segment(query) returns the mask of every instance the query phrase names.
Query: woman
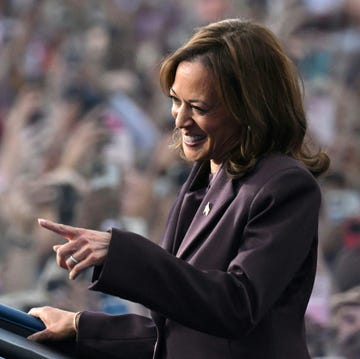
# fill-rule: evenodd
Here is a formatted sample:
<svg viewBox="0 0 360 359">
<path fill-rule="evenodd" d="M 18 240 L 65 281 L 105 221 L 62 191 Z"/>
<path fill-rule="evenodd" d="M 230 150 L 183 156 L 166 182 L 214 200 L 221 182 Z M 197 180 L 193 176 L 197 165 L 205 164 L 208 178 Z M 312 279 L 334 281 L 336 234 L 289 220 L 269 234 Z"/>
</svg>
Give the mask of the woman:
<svg viewBox="0 0 360 359">
<path fill-rule="evenodd" d="M 231 358 L 302 359 L 309 358 L 304 333 L 304 314 L 312 289 L 316 268 L 318 219 L 320 203 L 320 191 L 315 178 L 327 169 L 330 161 L 325 153 L 309 151 L 305 143 L 306 123 L 298 77 L 293 65 L 272 33 L 261 25 L 234 19 L 214 23 L 199 29 L 187 43 L 164 60 L 159 74 L 163 91 L 171 98 L 176 130 L 174 144 L 185 158 L 194 163 L 191 173 L 180 191 L 169 216 L 161 247 L 137 234 L 113 229 L 107 233 L 66 226 L 39 219 L 40 225 L 69 239 L 66 244 L 55 246 L 58 264 L 69 271 L 71 280 L 89 266 L 95 266 L 91 288 L 143 304 L 152 310 L 152 319 L 134 315 L 114 316 L 90 312 L 72 313 L 49 307 L 32 309 L 30 313 L 44 320 L 47 329 L 32 336 L 32 340 L 64 339 L 75 335 L 79 357 L 136 358 Z"/>
</svg>

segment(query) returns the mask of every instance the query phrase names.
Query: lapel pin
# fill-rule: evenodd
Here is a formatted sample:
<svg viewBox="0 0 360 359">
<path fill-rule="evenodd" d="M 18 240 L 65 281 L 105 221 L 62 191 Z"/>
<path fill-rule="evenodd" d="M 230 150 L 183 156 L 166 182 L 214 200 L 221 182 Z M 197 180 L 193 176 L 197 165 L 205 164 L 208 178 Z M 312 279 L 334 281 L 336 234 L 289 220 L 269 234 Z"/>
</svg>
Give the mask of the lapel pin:
<svg viewBox="0 0 360 359">
<path fill-rule="evenodd" d="M 203 215 L 208 216 L 211 210 L 212 204 L 209 202 L 208 202 L 205 207 L 203 211 Z"/>
</svg>

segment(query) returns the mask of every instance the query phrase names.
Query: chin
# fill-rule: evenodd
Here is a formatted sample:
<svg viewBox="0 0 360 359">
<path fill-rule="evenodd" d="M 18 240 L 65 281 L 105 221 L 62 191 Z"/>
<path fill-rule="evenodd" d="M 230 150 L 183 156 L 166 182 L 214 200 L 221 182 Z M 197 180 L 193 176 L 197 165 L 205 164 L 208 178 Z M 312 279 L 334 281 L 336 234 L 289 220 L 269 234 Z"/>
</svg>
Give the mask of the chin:
<svg viewBox="0 0 360 359">
<path fill-rule="evenodd" d="M 192 151 L 188 149 L 184 149 L 183 147 L 183 152 L 187 160 L 192 162 L 204 160 L 209 159 L 209 155 L 208 151 Z"/>
</svg>

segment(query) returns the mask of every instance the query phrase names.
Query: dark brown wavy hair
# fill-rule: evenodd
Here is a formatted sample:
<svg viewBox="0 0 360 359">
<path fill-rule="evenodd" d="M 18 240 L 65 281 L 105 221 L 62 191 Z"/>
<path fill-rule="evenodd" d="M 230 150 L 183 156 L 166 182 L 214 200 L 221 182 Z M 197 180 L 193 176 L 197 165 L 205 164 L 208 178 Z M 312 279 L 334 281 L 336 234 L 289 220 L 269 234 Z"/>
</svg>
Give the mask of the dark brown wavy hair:
<svg viewBox="0 0 360 359">
<path fill-rule="evenodd" d="M 316 176 L 326 171 L 329 166 L 329 158 L 323 151 L 311 149 L 305 142 L 307 123 L 303 103 L 302 85 L 297 69 L 287 55 L 275 35 L 267 28 L 259 24 L 238 19 L 227 19 L 199 28 L 187 43 L 164 59 L 160 69 L 160 83 L 163 91 L 167 96 L 174 81 L 178 64 L 183 61 L 199 61 L 210 71 L 214 80 L 214 87 L 220 99 L 230 115 L 240 126 L 238 143 L 230 152 L 225 162 L 228 175 L 232 177 L 239 177 L 254 167 L 259 158 L 271 153 L 280 153 L 285 154 L 303 162 L 310 171 Z M 177 130 L 174 131 L 174 147 L 182 152 L 181 139 Z"/>
</svg>

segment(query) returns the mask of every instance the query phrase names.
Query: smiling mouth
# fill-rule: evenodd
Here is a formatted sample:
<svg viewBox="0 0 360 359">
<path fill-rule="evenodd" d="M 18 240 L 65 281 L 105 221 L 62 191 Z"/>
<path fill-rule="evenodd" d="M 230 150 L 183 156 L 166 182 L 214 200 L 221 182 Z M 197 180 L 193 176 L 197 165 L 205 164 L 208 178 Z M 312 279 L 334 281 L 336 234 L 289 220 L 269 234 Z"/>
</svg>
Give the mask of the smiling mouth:
<svg viewBox="0 0 360 359">
<path fill-rule="evenodd" d="M 206 139 L 206 137 L 205 135 L 201 135 L 193 136 L 183 135 L 183 142 L 187 145 L 193 146 L 198 144 L 202 142 L 202 141 Z"/>
</svg>

